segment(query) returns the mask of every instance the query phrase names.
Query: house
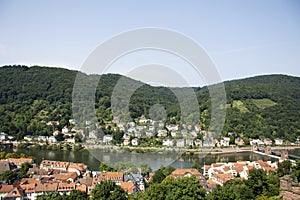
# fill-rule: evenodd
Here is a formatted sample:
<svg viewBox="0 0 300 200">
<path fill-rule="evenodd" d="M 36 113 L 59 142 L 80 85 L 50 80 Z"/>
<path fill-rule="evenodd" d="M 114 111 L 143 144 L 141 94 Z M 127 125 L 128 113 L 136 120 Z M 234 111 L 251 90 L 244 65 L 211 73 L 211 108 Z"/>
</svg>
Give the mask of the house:
<svg viewBox="0 0 300 200">
<path fill-rule="evenodd" d="M 264 144 L 267 145 L 272 145 L 272 140 L 268 138 L 265 138 L 264 140 Z"/>
<path fill-rule="evenodd" d="M 12 166 L 10 165 L 9 161 L 0 160 L 0 173 L 5 172 L 3 171 L 7 171 L 10 170 L 8 171 L 12 170 Z"/>
<path fill-rule="evenodd" d="M 154 137 L 155 135 L 155 133 L 151 131 L 146 131 L 146 137 L 151 138 L 149 137 Z"/>
<path fill-rule="evenodd" d="M 111 135 L 104 135 L 103 138 L 103 143 L 108 144 L 113 140 L 113 136 Z"/>
<path fill-rule="evenodd" d="M 239 137 L 237 138 L 235 138 L 235 144 L 239 146 L 245 145 L 244 140 Z"/>
<path fill-rule="evenodd" d="M 166 146 L 173 146 L 173 140 L 169 138 L 165 138 L 164 140 L 163 138 L 163 144 L 161 145 Z"/>
<path fill-rule="evenodd" d="M 177 139 L 176 142 L 176 146 L 182 148 L 180 147 L 185 147 L 185 143 L 184 139 Z"/>
<path fill-rule="evenodd" d="M 148 123 L 149 121 L 150 120 L 144 117 L 146 116 L 141 116 L 140 120 L 139 118 L 139 123 Z"/>
<path fill-rule="evenodd" d="M 47 125 L 58 126 L 60 124 L 59 121 L 50 121 L 45 124 Z"/>
<path fill-rule="evenodd" d="M 249 143 L 250 143 L 251 146 L 256 145 L 264 145 L 264 141 L 263 143 L 260 139 L 250 139 Z"/>
<path fill-rule="evenodd" d="M 57 136 L 58 135 L 62 133 L 58 130 L 56 130 L 53 132 L 53 136 Z"/>
<path fill-rule="evenodd" d="M 275 141 L 275 145 L 283 145 L 283 140 L 279 138 L 276 138 Z"/>
<path fill-rule="evenodd" d="M 171 173 L 171 176 L 175 177 L 173 178 L 184 177 L 191 177 L 192 175 L 197 177 L 199 180 L 202 179 L 203 179 L 203 177 L 201 173 L 196 169 L 191 168 L 189 169 L 177 169 Z"/>
<path fill-rule="evenodd" d="M 67 126 L 65 126 L 63 127 L 61 132 L 64 134 L 70 133 L 69 132 L 69 130 Z"/>
<path fill-rule="evenodd" d="M 167 130 L 158 130 L 157 138 L 158 137 L 166 137 L 167 135 Z"/>
<path fill-rule="evenodd" d="M 130 195 L 134 195 L 137 191 L 137 188 L 133 182 L 121 182 L 120 185 L 121 188 Z"/>
<path fill-rule="evenodd" d="M 2 184 L 4 185 L 0 185 L 0 199 L 2 199 L 15 187 L 12 185 L 6 185 Z"/>
<path fill-rule="evenodd" d="M 134 146 L 138 146 L 139 144 L 139 139 L 138 138 L 134 138 L 133 140 L 132 138 L 131 144 Z"/>
<path fill-rule="evenodd" d="M 69 119 L 69 123 L 75 125 L 76 124 L 76 120 L 74 119 Z"/>
<path fill-rule="evenodd" d="M 28 163 L 33 164 L 34 162 L 34 160 L 30 158 L 9 158 L 8 160 L 9 162 L 14 164 L 18 167 L 19 167 L 24 163 Z"/>
<path fill-rule="evenodd" d="M 58 170 L 62 170 L 67 171 L 68 165 L 69 167 L 69 162 L 54 161 L 48 160 L 43 160 L 40 165 L 40 169 L 44 169 L 47 170 L 51 169 Z"/>
<path fill-rule="evenodd" d="M 130 144 L 130 140 L 129 139 L 125 139 L 123 142 L 124 146 L 128 146 Z"/>
<path fill-rule="evenodd" d="M 68 194 L 72 191 L 75 190 L 76 186 L 75 183 L 71 182 L 73 183 L 69 183 L 62 182 L 58 183 L 57 192 L 59 192 L 61 194 L 65 193 Z"/>
<path fill-rule="evenodd" d="M 124 175 L 124 182 L 133 182 L 135 186 L 136 185 L 140 191 L 144 191 L 145 189 L 144 179 L 142 175 L 140 174 L 127 174 L 129 175 Z"/>
<path fill-rule="evenodd" d="M 0 135 L 0 141 L 4 141 L 8 139 L 8 134 L 3 132 L 1 132 Z"/>
<path fill-rule="evenodd" d="M 220 142 L 220 145 L 225 147 L 228 146 L 229 146 L 230 138 L 228 137 L 223 137 Z"/>
<path fill-rule="evenodd" d="M 34 137 L 31 135 L 26 135 L 26 137 L 25 135 L 23 139 L 27 141 L 32 141 Z"/>
<path fill-rule="evenodd" d="M 118 185 L 122 182 L 124 181 L 124 176 L 123 172 L 102 172 L 99 176 L 97 180 L 96 178 L 96 182 L 106 181 L 110 181 L 114 182 Z"/>
<path fill-rule="evenodd" d="M 78 174 L 75 172 L 60 172 L 56 174 L 53 174 L 52 177 L 53 177 L 55 181 L 62 182 L 66 182 L 70 183 L 71 182 L 75 182 L 76 178 L 77 180 Z"/>
<path fill-rule="evenodd" d="M 68 143 L 70 143 L 75 144 L 76 142 L 74 136 L 73 138 L 68 138 L 64 140 Z"/>
<path fill-rule="evenodd" d="M 48 141 L 51 143 L 56 143 L 57 141 L 57 140 L 54 136 L 50 136 L 49 138 L 48 136 Z"/>
<path fill-rule="evenodd" d="M 88 167 L 88 166 L 82 163 L 70 163 L 68 167 L 68 172 L 76 172 L 78 176 L 82 175 L 83 174 L 87 171 Z"/>
<path fill-rule="evenodd" d="M 197 138 L 194 142 L 195 146 L 198 147 L 202 147 L 202 140 L 198 139 Z"/>
<path fill-rule="evenodd" d="M 11 191 L 6 194 L 3 199 L 6 200 L 22 200 L 24 196 L 24 194 L 23 190 L 19 187 L 14 187 Z"/>
</svg>

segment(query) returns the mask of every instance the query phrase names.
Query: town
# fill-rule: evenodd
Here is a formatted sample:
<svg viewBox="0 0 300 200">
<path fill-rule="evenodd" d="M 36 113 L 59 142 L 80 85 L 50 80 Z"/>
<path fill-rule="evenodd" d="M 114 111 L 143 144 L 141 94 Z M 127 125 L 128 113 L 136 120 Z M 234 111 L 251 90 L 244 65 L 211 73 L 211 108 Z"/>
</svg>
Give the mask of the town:
<svg viewBox="0 0 300 200">
<path fill-rule="evenodd" d="M 65 162 L 49 160 L 43 160 L 39 165 L 31 158 L 9 158 L 0 160 L 0 173 L 4 173 L 8 171 L 13 171 L 19 173 L 24 166 L 28 164 L 30 167 L 27 168 L 26 177 L 19 179 L 11 179 L 6 182 L 2 182 L 0 186 L 0 195 L 1 199 L 26 199 L 35 200 L 40 195 L 56 192 L 60 194 L 70 194 L 73 190 L 78 190 L 90 196 L 95 186 L 106 181 L 113 182 L 120 187 L 129 195 L 134 195 L 137 193 L 145 191 L 147 185 L 151 182 L 155 175 L 155 172 L 143 173 L 140 171 L 137 173 L 129 173 L 121 171 L 115 171 L 112 169 L 109 171 L 90 171 L 87 165 L 80 163 Z M 258 160 L 259 161 L 242 161 L 223 163 L 213 163 L 210 165 L 205 165 L 200 169 L 195 168 L 183 169 L 173 169 L 170 175 L 174 178 L 195 176 L 198 180 L 200 185 L 209 193 L 218 185 L 222 185 L 228 181 L 237 178 L 244 180 L 248 180 L 249 172 L 252 168 L 264 170 L 267 174 L 273 172 L 277 172 L 278 166 L 278 162 L 274 162 Z"/>
</svg>

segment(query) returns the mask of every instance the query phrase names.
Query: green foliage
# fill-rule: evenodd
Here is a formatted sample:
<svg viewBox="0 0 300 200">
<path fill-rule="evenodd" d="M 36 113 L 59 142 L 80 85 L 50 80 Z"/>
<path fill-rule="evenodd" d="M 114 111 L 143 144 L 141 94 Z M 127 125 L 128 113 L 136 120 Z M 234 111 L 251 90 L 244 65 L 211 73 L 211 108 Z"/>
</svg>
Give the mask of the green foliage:
<svg viewBox="0 0 300 200">
<path fill-rule="evenodd" d="M 100 165 L 99 169 L 100 169 L 101 172 L 106 171 L 111 171 L 114 169 L 111 167 L 110 166 L 108 163 L 101 162 Z"/>
<path fill-rule="evenodd" d="M 249 175 L 248 180 L 244 181 L 237 179 L 231 180 L 227 182 L 222 186 L 217 186 L 211 193 L 207 195 L 207 199 L 212 200 L 224 200 L 222 199 L 230 200 L 241 199 L 239 200 L 260 199 L 268 199 L 279 195 L 279 179 L 276 174 L 272 174 L 266 175 L 265 171 L 261 169 L 254 169 L 249 170 Z"/>
<path fill-rule="evenodd" d="M 81 191 L 75 190 L 74 190 L 70 192 L 70 195 L 66 195 L 66 194 L 61 195 L 57 192 L 55 192 L 48 194 L 44 194 L 37 197 L 37 200 L 88 200 L 89 198 L 87 194 Z"/>
<path fill-rule="evenodd" d="M 127 198 L 127 196 L 124 190 L 119 186 L 112 182 L 110 182 L 104 181 L 96 185 L 92 191 L 91 195 L 93 200 L 126 200 Z"/>
<path fill-rule="evenodd" d="M 80 116 L 72 116 L 72 92 L 77 72 L 60 68 L 51 68 L 34 66 L 29 68 L 25 66 L 5 66 L 0 68 L 1 83 L 0 88 L 0 130 L 21 139 L 26 135 L 51 135 L 54 130 L 60 129 L 65 125 L 70 125 L 68 120 L 75 117 L 78 122 L 82 122 Z M 223 131 L 224 135 L 231 132 L 254 138 L 267 137 L 274 139 L 278 137 L 287 140 L 294 141 L 300 134 L 300 88 L 300 78 L 282 75 L 267 75 L 239 80 L 224 82 L 227 96 L 227 109 L 225 125 Z M 181 118 L 180 105 L 187 102 L 180 102 L 169 88 L 161 87 L 153 87 L 149 85 L 143 85 L 132 94 L 129 104 L 129 115 L 134 119 L 143 115 L 149 118 L 149 109 L 156 104 L 160 104 L 166 109 L 167 123 L 180 123 Z M 136 84 L 140 82 L 114 74 L 100 75 L 85 75 L 80 73 L 88 84 L 101 78 L 96 88 L 95 101 L 96 114 L 99 123 L 103 125 L 112 120 L 111 101 L 111 95 L 114 88 L 121 77 L 127 80 L 129 85 Z M 209 127 L 211 111 L 211 101 L 208 87 L 199 88 L 193 88 L 198 100 L 200 112 L 200 127 L 213 130 L 216 127 Z M 117 143 L 122 142 L 122 131 L 115 131 L 114 136 Z M 46 126 L 47 121 L 60 121 L 60 126 Z M 189 112 L 185 123 L 192 123 L 194 112 Z M 80 106 L 73 108 L 81 113 L 84 106 Z M 123 101 L 117 101 L 119 107 L 124 108 Z M 119 115 L 125 116 L 121 108 Z M 176 88 L 176 90 L 184 90 L 185 88 Z"/>
<path fill-rule="evenodd" d="M 279 163 L 278 165 L 278 169 L 277 170 L 279 176 L 281 177 L 287 174 L 290 174 L 292 170 L 292 164 L 290 160 L 284 160 L 284 161 Z"/>
<path fill-rule="evenodd" d="M 263 109 L 276 105 L 276 102 L 273 101 L 269 99 L 265 98 L 261 99 L 251 99 L 254 104 L 260 109 Z"/>
<path fill-rule="evenodd" d="M 154 199 L 159 200 L 174 200 L 178 199 L 185 200 L 198 200 L 205 199 L 206 193 L 206 192 L 200 184 L 198 179 L 194 176 L 175 179 L 173 177 L 169 176 L 163 180 L 161 184 L 156 183 L 152 184 L 147 188 L 145 192 L 137 194 L 134 198 L 140 200 L 150 200 Z"/>
<path fill-rule="evenodd" d="M 144 175 L 145 175 L 151 172 L 152 170 L 150 164 L 145 162 L 140 162 L 138 167 L 141 169 L 141 173 Z"/>
<path fill-rule="evenodd" d="M 1 173 L 0 174 L 0 181 L 3 181 L 9 184 L 13 184 L 15 180 L 16 181 L 18 177 L 18 174 L 14 171 L 6 170 L 8 171 L 5 171 Z"/>
<path fill-rule="evenodd" d="M 21 180 L 23 178 L 27 178 L 30 176 L 28 175 L 27 174 L 27 173 L 30 167 L 31 168 L 32 168 L 32 164 L 25 162 L 26 163 L 22 163 L 20 167 L 20 175 L 19 175 Z"/>
<path fill-rule="evenodd" d="M 152 183 L 160 183 L 175 170 L 175 168 L 171 166 L 166 166 L 168 167 L 161 167 L 157 170 L 152 178 Z"/>
</svg>

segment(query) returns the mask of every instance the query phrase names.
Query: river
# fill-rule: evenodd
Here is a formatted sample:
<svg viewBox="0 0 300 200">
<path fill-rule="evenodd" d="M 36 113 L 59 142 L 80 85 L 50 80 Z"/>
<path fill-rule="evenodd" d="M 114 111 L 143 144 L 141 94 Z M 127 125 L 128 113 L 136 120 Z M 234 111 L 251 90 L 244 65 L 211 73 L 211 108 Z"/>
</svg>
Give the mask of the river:
<svg viewBox="0 0 300 200">
<path fill-rule="evenodd" d="M 122 152 L 103 150 L 98 150 L 95 152 L 87 151 L 67 151 L 61 150 L 57 151 L 49 150 L 32 150 L 19 148 L 17 149 L 8 149 L 5 151 L 9 152 L 24 153 L 36 157 L 38 164 L 44 159 L 62 161 L 77 162 L 81 162 L 87 164 L 91 170 L 99 170 L 100 161 L 105 162 L 111 163 L 122 162 L 126 162 L 131 161 L 137 165 L 141 162 L 146 162 L 150 164 L 152 169 L 155 170 L 162 166 L 166 166 L 170 165 L 176 168 L 187 168 L 192 167 L 193 163 L 197 163 L 201 165 L 214 163 L 217 162 L 233 162 L 241 160 L 248 160 L 252 161 L 257 160 L 265 160 L 263 161 L 271 160 L 273 163 L 276 159 L 261 155 L 250 152 L 231 153 L 217 154 L 207 154 L 181 155 L 174 153 L 167 153 L 163 154 L 159 153 L 138 153 Z"/>
</svg>

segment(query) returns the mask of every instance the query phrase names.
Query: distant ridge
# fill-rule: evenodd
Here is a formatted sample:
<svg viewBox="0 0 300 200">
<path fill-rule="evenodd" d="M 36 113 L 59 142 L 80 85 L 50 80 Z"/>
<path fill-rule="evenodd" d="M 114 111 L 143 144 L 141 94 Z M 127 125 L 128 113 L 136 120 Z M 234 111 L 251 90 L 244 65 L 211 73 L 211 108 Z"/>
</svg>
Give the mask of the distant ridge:
<svg viewBox="0 0 300 200">
<path fill-rule="evenodd" d="M 1 95 L 0 100 L 0 131 L 6 132 L 11 135 L 15 135 L 19 139 L 28 134 L 35 135 L 52 135 L 51 127 L 47 126 L 45 122 L 53 120 L 59 120 L 61 126 L 70 124 L 68 120 L 72 118 L 72 111 L 71 107 L 73 86 L 77 71 L 62 68 L 42 67 L 36 66 L 30 67 L 18 65 L 14 66 L 4 66 L 0 68 L 1 85 L 0 86 Z M 272 139 L 279 137 L 291 141 L 295 141 L 300 134 L 300 78 L 286 75 L 274 74 L 276 75 L 262 75 L 243 79 L 224 82 L 227 96 L 227 115 L 223 133 L 225 135 L 229 132 L 233 132 L 244 137 L 248 137 L 259 138 L 268 137 Z M 166 108 L 168 116 L 168 122 L 178 123 L 180 119 L 180 110 L 176 97 L 168 88 L 162 87 L 154 87 L 146 84 L 135 92 L 131 99 L 129 108 L 133 119 L 142 115 L 148 116 L 148 110 L 150 106 L 157 103 L 161 104 Z M 96 98 L 96 111 L 100 124 L 112 120 L 110 108 L 110 96 L 115 85 L 122 76 L 117 74 L 106 74 L 101 76 L 101 80 L 97 87 Z M 210 114 L 210 102 L 209 93 L 206 87 L 193 87 L 198 98 L 199 106 L 201 113 L 201 125 L 203 129 L 207 129 L 209 124 Z"/>
</svg>

